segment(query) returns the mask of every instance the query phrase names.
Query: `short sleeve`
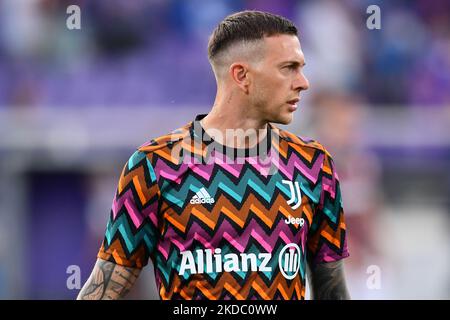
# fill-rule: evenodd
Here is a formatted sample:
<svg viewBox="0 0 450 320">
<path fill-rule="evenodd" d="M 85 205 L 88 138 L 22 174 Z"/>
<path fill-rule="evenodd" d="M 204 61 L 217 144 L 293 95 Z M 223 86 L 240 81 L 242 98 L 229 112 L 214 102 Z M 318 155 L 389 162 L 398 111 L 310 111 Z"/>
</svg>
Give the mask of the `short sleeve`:
<svg viewBox="0 0 450 320">
<path fill-rule="evenodd" d="M 158 237 L 158 209 L 160 193 L 155 173 L 150 161 L 145 153 L 137 150 L 129 159 L 123 168 L 112 204 L 104 238 L 97 257 L 121 265 L 129 267 L 140 268 L 144 267 L 147 263 L 157 245 Z"/>
<path fill-rule="evenodd" d="M 320 263 L 337 261 L 349 256 L 347 241 L 346 227 L 340 186 L 338 177 L 333 160 L 329 154 L 325 150 L 323 163 L 319 177 L 321 182 L 321 195 L 315 211 L 313 217 L 308 233 L 307 248 L 307 259 L 312 265 L 316 265 Z"/>
</svg>

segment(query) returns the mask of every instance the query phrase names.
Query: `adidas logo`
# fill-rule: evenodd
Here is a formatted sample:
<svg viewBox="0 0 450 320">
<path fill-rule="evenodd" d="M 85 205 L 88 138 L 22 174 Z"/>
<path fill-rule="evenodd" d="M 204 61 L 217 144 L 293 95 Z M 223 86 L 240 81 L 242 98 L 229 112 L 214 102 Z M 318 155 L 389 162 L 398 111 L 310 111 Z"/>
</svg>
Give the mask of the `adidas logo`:
<svg viewBox="0 0 450 320">
<path fill-rule="evenodd" d="M 191 204 L 201 204 L 206 203 L 210 204 L 215 202 L 208 192 L 203 186 L 192 198 L 190 201 Z"/>
</svg>

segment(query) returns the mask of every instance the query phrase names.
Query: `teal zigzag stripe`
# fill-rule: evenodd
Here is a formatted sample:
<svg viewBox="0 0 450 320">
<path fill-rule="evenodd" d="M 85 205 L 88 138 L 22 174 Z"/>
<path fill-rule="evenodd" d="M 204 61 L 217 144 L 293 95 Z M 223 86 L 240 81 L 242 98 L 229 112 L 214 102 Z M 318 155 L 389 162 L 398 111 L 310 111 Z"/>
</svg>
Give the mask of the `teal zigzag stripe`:
<svg viewBox="0 0 450 320">
<path fill-rule="evenodd" d="M 109 220 L 105 234 L 108 246 L 111 245 L 111 242 L 117 232 L 119 232 L 122 238 L 125 242 L 128 253 L 131 254 L 143 241 L 145 244 L 149 252 L 153 251 L 156 242 L 154 239 L 156 238 L 156 234 L 150 224 L 145 224 L 137 233 L 133 235 L 132 230 L 126 217 L 126 215 L 122 215 L 113 222 Z"/>
<path fill-rule="evenodd" d="M 261 195 L 269 203 L 274 192 L 275 188 L 277 188 L 286 195 L 286 197 L 290 198 L 290 189 L 275 178 L 271 178 L 266 186 L 252 170 L 247 170 L 243 177 L 238 181 L 240 182 L 236 185 L 221 171 L 216 174 L 213 181 L 208 188 L 208 192 L 214 197 L 219 189 L 226 193 L 238 202 L 242 202 L 242 198 L 248 186 Z M 186 201 L 189 190 L 196 192 L 199 188 L 194 186 L 202 185 L 204 184 L 190 174 L 178 192 L 170 188 L 170 182 L 164 181 L 162 188 L 164 197 L 181 208 Z M 321 185 L 317 184 L 313 189 L 309 188 L 309 185 L 305 179 L 300 175 L 296 178 L 300 182 L 302 192 L 309 196 L 313 201 L 318 202 L 320 197 Z M 171 189 L 170 193 L 164 190 Z"/>
<path fill-rule="evenodd" d="M 137 151 L 133 153 L 133 154 L 129 159 L 127 164 L 128 166 L 128 170 L 130 170 L 134 169 L 137 164 L 141 162 L 145 157 L 146 159 L 146 155 L 145 153 L 140 151 Z M 147 166 L 151 178 L 151 182 L 155 182 L 156 180 L 156 175 L 152 166 L 148 158 L 147 157 L 146 164 L 147 162 Z"/>
</svg>

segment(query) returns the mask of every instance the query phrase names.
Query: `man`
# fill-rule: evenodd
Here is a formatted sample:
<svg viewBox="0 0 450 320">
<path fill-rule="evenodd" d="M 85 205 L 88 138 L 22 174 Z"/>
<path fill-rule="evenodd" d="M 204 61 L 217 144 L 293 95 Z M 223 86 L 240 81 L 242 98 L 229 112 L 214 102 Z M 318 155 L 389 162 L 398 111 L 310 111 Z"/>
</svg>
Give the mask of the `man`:
<svg viewBox="0 0 450 320">
<path fill-rule="evenodd" d="M 79 294 L 78 299 L 120 299 L 131 289 L 141 270 L 151 257 L 155 270 L 155 276 L 161 299 L 277 299 L 296 300 L 305 298 L 305 279 L 308 268 L 313 299 L 348 299 L 342 261 L 348 255 L 345 228 L 339 183 L 330 154 L 317 142 L 300 138 L 270 123 L 289 124 L 297 107 L 300 91 L 308 89 L 309 84 L 303 73 L 305 63 L 295 26 L 283 17 L 256 11 L 245 11 L 228 16 L 214 30 L 208 45 L 209 57 L 217 82 L 217 96 L 209 115 L 198 115 L 196 119 L 180 129 L 142 145 L 130 158 L 122 171 L 104 239 L 93 272 Z"/>
</svg>

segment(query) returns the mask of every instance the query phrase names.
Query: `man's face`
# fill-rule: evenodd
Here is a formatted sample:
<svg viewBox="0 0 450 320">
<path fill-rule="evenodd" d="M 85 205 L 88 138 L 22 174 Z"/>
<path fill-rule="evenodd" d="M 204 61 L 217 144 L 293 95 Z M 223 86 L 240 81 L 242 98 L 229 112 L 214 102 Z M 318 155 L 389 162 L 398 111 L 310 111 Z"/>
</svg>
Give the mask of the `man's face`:
<svg viewBox="0 0 450 320">
<path fill-rule="evenodd" d="M 264 38 L 264 54 L 262 60 L 253 67 L 251 71 L 252 77 L 252 84 L 249 88 L 249 97 L 251 104 L 256 107 L 255 112 L 258 112 L 265 121 L 285 124 L 291 123 L 293 116 L 293 112 L 297 109 L 300 91 L 308 89 L 309 83 L 302 71 L 305 63 L 303 53 L 297 36 L 291 35 L 278 35 Z"/>
</svg>

